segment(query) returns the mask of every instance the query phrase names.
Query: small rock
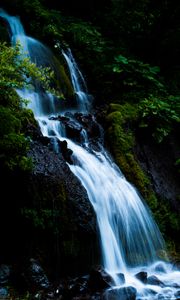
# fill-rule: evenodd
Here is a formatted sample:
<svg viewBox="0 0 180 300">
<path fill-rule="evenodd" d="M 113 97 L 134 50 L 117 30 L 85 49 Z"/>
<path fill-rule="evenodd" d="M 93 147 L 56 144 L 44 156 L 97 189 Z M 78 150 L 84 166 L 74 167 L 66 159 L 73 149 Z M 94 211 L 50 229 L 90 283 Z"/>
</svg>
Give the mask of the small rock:
<svg viewBox="0 0 180 300">
<path fill-rule="evenodd" d="M 108 288 L 112 286 L 113 284 L 113 280 L 112 278 L 103 268 L 99 267 L 97 269 L 93 269 L 90 273 L 89 281 L 88 283 L 89 287 L 93 290 L 99 290 Z"/>
<path fill-rule="evenodd" d="M 123 273 L 121 273 L 117 274 L 117 275 L 120 280 L 120 283 L 123 284 L 125 283 L 125 277 Z"/>
<path fill-rule="evenodd" d="M 135 275 L 136 278 L 145 284 L 147 283 L 147 272 L 142 271 L 138 273 Z"/>
<path fill-rule="evenodd" d="M 8 265 L 2 264 L 0 267 L 0 285 L 2 285 L 7 284 L 10 276 L 10 267 Z"/>
<path fill-rule="evenodd" d="M 159 278 L 154 275 L 151 276 L 150 275 L 147 279 L 147 284 L 153 285 L 157 285 L 163 287 L 164 287 L 164 283 L 158 279 Z"/>
<path fill-rule="evenodd" d="M 155 271 L 159 272 L 166 273 L 166 271 L 163 264 L 161 263 L 160 263 L 156 265 L 155 270 Z"/>
<path fill-rule="evenodd" d="M 179 300 L 180 298 L 180 290 L 179 290 L 173 295 L 177 298 L 174 298 Z"/>
<path fill-rule="evenodd" d="M 30 287 L 33 288 L 35 287 L 37 289 L 44 289 L 42 290 L 49 288 L 50 284 L 48 279 L 43 269 L 40 265 L 38 261 L 32 258 L 31 257 L 29 267 L 25 271 L 25 275 L 24 275 L 27 282 Z"/>
<path fill-rule="evenodd" d="M 127 287 L 111 289 L 106 291 L 103 296 L 103 300 L 135 300 L 136 298 L 136 294 L 137 292 L 135 288 L 131 286 L 129 286 Z"/>
<path fill-rule="evenodd" d="M 2 287 L 0 287 L 0 299 L 3 299 L 8 296 L 8 290 L 6 288 Z"/>
</svg>

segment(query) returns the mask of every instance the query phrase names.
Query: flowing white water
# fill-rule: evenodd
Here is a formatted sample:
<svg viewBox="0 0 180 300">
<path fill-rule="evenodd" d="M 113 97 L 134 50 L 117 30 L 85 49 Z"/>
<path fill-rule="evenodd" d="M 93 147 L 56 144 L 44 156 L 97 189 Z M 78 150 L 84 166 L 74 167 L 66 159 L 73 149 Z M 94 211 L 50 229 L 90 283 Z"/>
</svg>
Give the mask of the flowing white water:
<svg viewBox="0 0 180 300">
<path fill-rule="evenodd" d="M 11 16 L 8 14 L 2 9 L 0 9 L 0 17 L 4 18 L 7 22 L 10 27 L 10 32 L 11 30 L 10 36 L 11 34 L 11 40 L 13 45 L 17 43 L 18 41 L 23 47 L 23 52 L 27 55 L 29 54 L 28 49 L 27 42 L 27 38 L 25 34 L 24 29 L 20 21 L 18 16 Z"/>
<path fill-rule="evenodd" d="M 70 49 L 67 49 L 67 51 L 62 50 L 62 53 L 66 60 L 69 68 L 71 79 L 75 94 L 76 94 L 77 108 L 79 112 L 87 112 L 90 110 L 91 106 L 91 102 L 92 98 L 87 92 L 87 87 L 84 79 L 80 70 L 79 69 L 77 64 L 74 58 Z"/>
<path fill-rule="evenodd" d="M 60 114 L 60 108 L 56 103 L 56 99 L 48 93 L 42 97 L 38 90 L 34 92 L 24 91 L 17 91 L 21 97 L 26 98 L 30 100 L 29 107 L 33 110 L 35 117 L 38 121 L 43 135 L 53 138 L 56 152 L 58 152 L 58 145 L 57 140 L 66 140 L 69 148 L 73 151 L 73 157 L 74 164 L 69 166 L 73 173 L 79 178 L 86 189 L 90 200 L 96 213 L 99 229 L 102 253 L 102 262 L 105 269 L 113 277 L 116 287 L 122 285 L 121 278 L 118 274 L 123 272 L 125 276 L 125 281 L 124 286 L 134 286 L 137 290 L 137 299 L 178 299 L 174 295 L 176 290 L 175 286 L 180 282 L 180 271 L 173 269 L 173 265 L 161 261 L 161 256 L 165 251 L 164 241 L 158 228 L 152 217 L 151 213 L 139 196 L 135 188 L 128 182 L 119 169 L 108 155 L 103 147 L 98 151 L 93 151 L 89 145 L 88 135 L 85 129 L 81 131 L 84 147 L 74 142 L 67 137 L 64 128 L 58 120 L 53 120 L 52 116 Z M 71 76 L 73 86 L 77 95 L 77 110 L 88 112 L 89 106 L 89 99 L 86 93 L 86 86 L 82 75 L 78 68 L 70 50 L 65 53 L 63 50 L 63 55 L 67 62 Z M 31 59 L 36 60 L 36 53 L 40 51 L 31 51 L 37 47 L 42 51 L 51 55 L 44 46 L 39 47 L 40 43 L 32 38 L 33 43 L 28 43 L 30 38 L 25 35 L 24 31 L 19 19 L 8 15 L 4 12 L 0 10 L 0 16 L 4 18 L 9 24 L 11 31 L 12 43 L 18 38 L 27 53 L 34 53 L 30 55 Z M 144 284 L 133 275 L 141 271 L 145 271 L 149 275 L 156 275 L 166 286 Z M 43 59 L 47 59 L 47 55 L 42 55 Z M 150 289 L 155 292 L 151 294 Z M 117 295 L 116 299 L 121 300 Z"/>
</svg>

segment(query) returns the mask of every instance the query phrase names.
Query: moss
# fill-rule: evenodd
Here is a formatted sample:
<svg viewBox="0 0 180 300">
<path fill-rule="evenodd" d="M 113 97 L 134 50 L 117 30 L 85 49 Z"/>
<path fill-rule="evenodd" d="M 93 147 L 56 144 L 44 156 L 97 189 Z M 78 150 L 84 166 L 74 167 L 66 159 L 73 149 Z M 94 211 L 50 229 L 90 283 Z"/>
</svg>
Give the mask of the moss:
<svg viewBox="0 0 180 300">
<path fill-rule="evenodd" d="M 25 108 L 23 109 L 19 112 L 19 116 L 21 121 L 22 131 L 25 132 L 26 132 L 27 127 L 30 125 L 34 126 L 34 127 L 38 128 L 38 123 L 35 118 L 33 113 L 32 110 Z"/>
<path fill-rule="evenodd" d="M 62 89 L 63 94 L 66 98 L 71 97 L 74 95 L 74 91 L 72 86 L 71 81 L 68 75 L 68 71 L 66 71 L 65 66 L 64 68 L 63 62 L 59 61 L 55 56 L 53 58 L 54 62 L 55 76 L 56 74 L 55 84 L 61 91 Z"/>
<path fill-rule="evenodd" d="M 137 109 L 136 105 L 132 105 L 128 103 L 123 105 L 115 104 L 110 104 L 109 111 L 107 118 L 108 129 L 107 132 L 108 145 L 110 145 L 110 150 L 114 157 L 116 162 L 128 180 L 136 186 L 145 197 L 149 196 L 150 181 L 141 168 L 133 152 L 133 148 L 135 143 L 135 140 L 133 132 L 133 127 L 138 115 Z"/>
</svg>

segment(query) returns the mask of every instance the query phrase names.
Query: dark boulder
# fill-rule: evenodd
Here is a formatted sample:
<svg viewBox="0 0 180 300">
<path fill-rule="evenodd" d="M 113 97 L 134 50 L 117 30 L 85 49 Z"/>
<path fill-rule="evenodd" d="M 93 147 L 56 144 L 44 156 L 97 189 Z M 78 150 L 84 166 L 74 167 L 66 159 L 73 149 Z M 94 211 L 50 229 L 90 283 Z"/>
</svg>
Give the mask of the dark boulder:
<svg viewBox="0 0 180 300">
<path fill-rule="evenodd" d="M 104 294 L 103 299 L 104 300 L 135 300 L 136 298 L 136 290 L 135 288 L 131 286 L 126 286 L 128 287 L 116 288 L 107 290 Z"/>
<path fill-rule="evenodd" d="M 27 266 L 24 271 L 24 277 L 28 287 L 32 290 L 45 290 L 49 288 L 50 287 L 50 283 L 45 272 L 39 262 L 35 259 L 31 258 Z"/>
<path fill-rule="evenodd" d="M 70 164 L 73 164 L 73 160 L 72 160 L 71 156 L 73 153 L 74 152 L 70 149 L 68 147 L 67 141 L 63 140 L 65 141 L 58 141 L 58 143 L 60 148 L 61 154 L 62 152 L 63 157 L 65 160 L 66 161 Z"/>
<path fill-rule="evenodd" d="M 8 282 L 10 278 L 11 272 L 11 268 L 7 265 L 3 264 L 1 265 L 0 266 L 0 286 L 6 285 Z"/>
<path fill-rule="evenodd" d="M 124 284 L 125 282 L 125 277 L 123 273 L 118 273 L 117 275 L 120 281 L 120 284 Z"/>
<path fill-rule="evenodd" d="M 8 289 L 4 287 L 0 287 L 0 299 L 8 299 L 9 298 L 8 295 L 9 294 Z"/>
<path fill-rule="evenodd" d="M 114 282 L 112 277 L 101 267 L 97 267 L 97 268 L 92 269 L 90 273 L 88 284 L 89 288 L 96 291 L 108 288 L 112 286 L 113 286 Z"/>
<path fill-rule="evenodd" d="M 175 292 L 174 297 L 175 295 L 175 299 L 179 300 L 180 298 L 180 290 L 176 291 L 178 292 Z"/>
<path fill-rule="evenodd" d="M 164 283 L 158 279 L 158 277 L 154 275 L 150 276 L 147 278 L 147 284 L 152 285 L 157 285 L 163 287 L 164 287 Z"/>
<path fill-rule="evenodd" d="M 138 273 L 135 275 L 136 278 L 145 284 L 147 283 L 147 272 L 142 271 Z"/>
</svg>

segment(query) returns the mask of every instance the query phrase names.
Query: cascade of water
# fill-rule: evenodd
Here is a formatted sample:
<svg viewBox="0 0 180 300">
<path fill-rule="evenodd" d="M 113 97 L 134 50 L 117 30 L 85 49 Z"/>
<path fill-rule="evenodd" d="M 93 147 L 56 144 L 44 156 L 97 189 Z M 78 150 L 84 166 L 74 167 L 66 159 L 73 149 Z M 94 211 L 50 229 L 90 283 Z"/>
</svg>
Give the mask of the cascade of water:
<svg viewBox="0 0 180 300">
<path fill-rule="evenodd" d="M 52 67 L 52 70 L 55 66 L 53 59 L 53 55 L 51 51 L 39 41 L 31 37 L 27 36 L 19 18 L 12 16 L 8 15 L 5 11 L 1 9 L 0 12 L 0 17 L 6 20 L 10 28 L 10 32 L 11 42 L 13 46 L 18 42 L 21 46 L 21 57 L 29 57 L 31 60 L 33 62 L 40 66 Z M 25 89 L 21 90 L 17 90 L 18 94 L 23 98 L 30 100 L 28 106 L 28 108 L 32 109 L 36 117 L 41 116 L 52 114 L 55 114 L 56 111 L 60 109 L 60 104 L 58 100 L 49 93 L 45 93 L 41 90 L 36 91 Z"/>
<path fill-rule="evenodd" d="M 133 285 L 138 291 L 138 299 L 158 299 L 157 293 L 164 295 L 159 299 L 175 299 L 172 283 L 177 283 L 180 277 L 180 272 L 173 270 L 172 264 L 161 262 L 161 270 L 159 271 L 157 266 L 159 259 L 160 252 L 165 251 L 164 241 L 160 232 L 149 210 L 140 198 L 135 188 L 129 183 L 115 164 L 108 155 L 103 147 L 99 150 L 94 150 L 90 148 L 87 133 L 85 129 L 81 130 L 81 137 L 83 140 L 85 148 L 66 137 L 65 131 L 58 120 L 50 117 L 59 113 L 59 109 L 54 104 L 54 97 L 47 93 L 46 98 L 49 105 L 48 110 L 44 108 L 44 103 L 39 95 L 38 91 L 28 94 L 27 91 L 18 91 L 20 95 L 30 100 L 30 105 L 39 124 L 43 135 L 60 140 L 66 140 L 69 148 L 73 151 L 73 156 L 74 164 L 69 166 L 73 173 L 79 178 L 86 189 L 97 216 L 97 220 L 99 228 L 102 253 L 103 264 L 108 273 L 113 277 L 116 286 L 122 284 L 121 280 L 118 274 L 123 271 L 126 280 L 124 284 L 126 286 Z M 86 95 L 85 83 L 82 75 L 78 68 L 70 50 L 67 52 L 62 51 L 67 62 L 75 91 L 78 95 L 77 100 L 77 106 L 80 111 L 88 112 L 89 106 L 89 99 Z M 147 289 L 149 288 L 155 292 L 149 295 L 147 290 L 144 293 L 145 285 L 133 275 L 143 270 L 147 271 L 149 275 L 157 275 L 160 280 L 171 287 L 172 298 L 166 298 L 167 292 L 162 286 L 152 285 L 146 285 Z M 18 18 L 10 17 L 5 12 L 0 12 L 0 16 L 6 19 L 9 23 L 12 33 L 12 42 L 14 39 L 14 35 L 24 35 L 22 41 L 26 44 L 27 39 Z M 19 28 L 19 31 L 13 31 L 13 28 Z M 57 143 L 54 150 L 58 151 Z M 35 47 L 40 43 L 35 41 Z M 83 88 L 83 98 L 80 96 Z M 12 25 L 11 23 L 16 23 L 16 26 Z M 44 46 L 40 48 L 44 49 Z"/>
<path fill-rule="evenodd" d="M 87 87 L 83 76 L 82 75 L 81 71 L 80 71 L 76 62 L 74 58 L 70 49 L 67 49 L 67 51 L 62 50 L 62 53 L 66 61 L 69 68 L 71 78 L 74 91 L 76 95 L 77 105 L 77 110 L 81 112 L 87 112 L 90 110 L 91 104 L 91 98 L 92 98 L 87 92 Z"/>
<path fill-rule="evenodd" d="M 24 29 L 20 21 L 18 15 L 17 17 L 8 15 L 3 9 L 0 9 L 0 17 L 4 18 L 7 22 L 10 28 L 11 34 L 10 33 L 12 42 L 13 46 L 14 45 L 18 42 L 22 45 L 23 49 L 23 53 L 26 55 L 28 55 L 29 54 L 27 42 L 27 38 L 25 34 Z"/>
</svg>

